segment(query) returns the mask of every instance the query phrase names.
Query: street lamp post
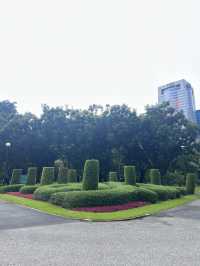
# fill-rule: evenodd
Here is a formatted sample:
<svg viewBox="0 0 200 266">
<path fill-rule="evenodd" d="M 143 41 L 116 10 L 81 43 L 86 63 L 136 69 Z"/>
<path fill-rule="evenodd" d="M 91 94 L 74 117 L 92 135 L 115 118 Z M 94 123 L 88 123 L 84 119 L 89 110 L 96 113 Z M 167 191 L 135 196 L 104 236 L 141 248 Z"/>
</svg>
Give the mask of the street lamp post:
<svg viewBox="0 0 200 266">
<path fill-rule="evenodd" d="M 5 177 L 4 182 L 7 184 L 9 184 L 9 169 L 8 165 L 9 159 L 9 150 L 11 146 L 11 143 L 10 142 L 6 142 L 5 144 L 6 150 L 6 155 L 5 170 Z"/>
</svg>

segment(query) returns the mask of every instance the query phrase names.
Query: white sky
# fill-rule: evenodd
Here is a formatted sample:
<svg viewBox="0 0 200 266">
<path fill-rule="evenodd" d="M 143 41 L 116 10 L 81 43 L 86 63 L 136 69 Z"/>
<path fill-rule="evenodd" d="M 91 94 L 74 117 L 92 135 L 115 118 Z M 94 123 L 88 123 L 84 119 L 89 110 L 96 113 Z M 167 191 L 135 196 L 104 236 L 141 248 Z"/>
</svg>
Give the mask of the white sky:
<svg viewBox="0 0 200 266">
<path fill-rule="evenodd" d="M 0 0 L 0 100 L 9 99 L 18 103 L 18 108 L 20 112 L 30 111 L 37 114 L 41 112 L 41 104 L 46 103 L 51 106 L 66 105 L 83 108 L 93 103 L 106 104 L 118 104 L 125 103 L 142 113 L 144 105 L 157 103 L 157 86 L 183 78 L 192 83 L 195 90 L 197 107 L 200 107 L 200 36 L 199 32 L 200 18 L 200 0 L 48 0 Z"/>
</svg>

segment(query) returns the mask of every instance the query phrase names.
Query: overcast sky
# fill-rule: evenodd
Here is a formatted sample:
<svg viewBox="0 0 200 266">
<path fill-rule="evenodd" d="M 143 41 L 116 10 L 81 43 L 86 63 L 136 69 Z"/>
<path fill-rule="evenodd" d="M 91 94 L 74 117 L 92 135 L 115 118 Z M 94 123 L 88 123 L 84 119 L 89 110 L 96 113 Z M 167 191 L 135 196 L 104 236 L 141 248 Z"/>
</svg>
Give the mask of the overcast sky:
<svg viewBox="0 0 200 266">
<path fill-rule="evenodd" d="M 18 108 L 20 112 L 30 111 L 37 114 L 41 113 L 41 104 L 47 103 L 51 106 L 66 105 L 83 108 L 94 103 L 103 104 L 120 104 L 125 103 L 142 113 L 144 105 L 157 103 L 157 86 L 184 78 L 190 82 L 195 89 L 196 105 L 200 108 L 200 35 L 199 31 L 200 19 L 199 13 L 200 7 L 200 0 L 63 0 L 0 0 L 0 100 L 9 99 L 18 103 Z"/>
</svg>

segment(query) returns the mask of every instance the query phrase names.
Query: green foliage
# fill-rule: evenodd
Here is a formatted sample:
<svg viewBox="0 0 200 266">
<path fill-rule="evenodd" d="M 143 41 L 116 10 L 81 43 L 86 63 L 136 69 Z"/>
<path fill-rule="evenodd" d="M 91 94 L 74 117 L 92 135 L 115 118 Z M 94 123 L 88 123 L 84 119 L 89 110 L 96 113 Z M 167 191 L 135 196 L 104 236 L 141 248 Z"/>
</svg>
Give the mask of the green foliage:
<svg viewBox="0 0 200 266">
<path fill-rule="evenodd" d="M 62 185 L 58 185 L 42 186 L 37 189 L 34 193 L 34 197 L 37 201 L 38 200 L 48 201 L 52 194 L 57 193 L 55 192 L 59 192 L 76 191 L 81 190 L 81 184 L 79 183 L 69 183 L 71 184 Z"/>
<path fill-rule="evenodd" d="M 109 181 L 112 182 L 118 182 L 118 179 L 117 172 L 109 172 Z"/>
<path fill-rule="evenodd" d="M 0 193 L 13 192 L 19 192 L 19 190 L 25 185 L 21 184 L 14 184 L 12 185 L 4 186 L 0 186 Z"/>
<path fill-rule="evenodd" d="M 15 184 L 19 184 L 20 182 L 20 178 L 22 174 L 22 169 L 13 169 L 11 180 L 10 184 L 12 185 Z"/>
<path fill-rule="evenodd" d="M 188 175 L 187 173 L 186 182 L 186 188 L 187 194 L 193 194 L 195 193 L 196 181 L 196 174 L 190 173 Z"/>
<path fill-rule="evenodd" d="M 68 172 L 68 182 L 71 183 L 76 183 L 77 181 L 77 173 L 76 169 L 69 169 Z"/>
<path fill-rule="evenodd" d="M 55 168 L 53 167 L 44 167 L 42 172 L 41 181 L 41 185 L 45 185 L 52 184 L 54 182 L 55 178 Z"/>
<path fill-rule="evenodd" d="M 27 180 L 26 185 L 34 185 L 36 184 L 37 174 L 37 168 L 35 167 L 31 167 L 29 168 L 28 169 Z"/>
<path fill-rule="evenodd" d="M 158 194 L 158 199 L 162 201 L 170 199 L 174 199 L 180 197 L 181 195 L 181 190 L 180 190 L 175 187 L 165 186 L 150 184 L 140 184 L 140 187 L 143 188 L 150 190 Z"/>
<path fill-rule="evenodd" d="M 23 186 L 20 190 L 21 193 L 24 194 L 33 194 L 35 190 L 39 188 L 40 187 L 39 183 L 38 185 L 29 185 Z"/>
<path fill-rule="evenodd" d="M 136 170 L 135 166 L 126 166 L 125 165 L 124 170 L 125 183 L 129 185 L 136 185 Z"/>
<path fill-rule="evenodd" d="M 68 168 L 66 167 L 59 167 L 59 169 L 57 181 L 58 183 L 63 184 L 68 182 Z"/>
<path fill-rule="evenodd" d="M 150 201 L 155 202 L 157 196 L 154 192 L 146 190 L 141 190 L 138 188 L 131 186 L 124 186 L 124 188 L 122 189 L 105 190 L 99 191 L 101 190 L 91 191 L 77 191 L 64 193 L 60 195 L 60 193 L 54 194 L 52 197 L 52 202 L 62 203 L 63 207 L 68 209 L 80 207 L 103 206 L 113 205 L 124 204 L 130 201 L 132 201 L 141 200 L 142 194 L 143 196 L 143 200 L 147 200 Z M 58 196 L 60 198 L 57 200 Z"/>
<path fill-rule="evenodd" d="M 160 171 L 157 169 L 150 169 L 150 180 L 151 184 L 160 185 L 161 185 L 161 178 Z"/>
<path fill-rule="evenodd" d="M 99 175 L 99 161 L 97 160 L 87 160 L 85 163 L 83 175 L 83 190 L 96 190 L 98 189 Z"/>
</svg>

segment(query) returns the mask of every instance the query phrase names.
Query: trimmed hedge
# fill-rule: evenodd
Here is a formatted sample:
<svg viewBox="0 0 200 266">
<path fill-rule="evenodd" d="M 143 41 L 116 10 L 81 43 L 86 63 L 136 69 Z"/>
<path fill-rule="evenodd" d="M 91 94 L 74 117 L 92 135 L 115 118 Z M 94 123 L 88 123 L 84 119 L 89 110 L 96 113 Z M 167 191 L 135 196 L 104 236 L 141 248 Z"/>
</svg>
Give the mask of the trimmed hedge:
<svg viewBox="0 0 200 266">
<path fill-rule="evenodd" d="M 65 185 L 55 184 L 45 186 L 41 186 L 37 189 L 35 190 L 34 194 L 34 198 L 38 200 L 48 201 L 52 194 L 59 192 L 77 191 L 81 191 L 82 189 L 82 184 L 80 183 L 69 183 Z M 109 189 L 109 186 L 106 184 L 99 184 L 99 190 L 105 190 Z"/>
<path fill-rule="evenodd" d="M 68 182 L 68 168 L 66 167 L 59 167 L 58 178 L 57 177 L 57 182 L 61 184 L 64 184 Z"/>
<path fill-rule="evenodd" d="M 81 185 L 80 183 L 76 183 L 74 184 L 72 183 L 68 185 L 67 184 L 62 186 L 56 186 L 52 185 L 48 186 L 42 186 L 35 190 L 34 195 L 34 199 L 38 200 L 47 201 L 48 201 L 52 194 L 56 193 L 57 192 L 77 191 L 80 191 L 81 189 Z"/>
<path fill-rule="evenodd" d="M 22 174 L 22 169 L 13 169 L 12 175 L 10 183 L 11 185 L 15 184 L 19 184 L 20 182 L 20 178 Z"/>
<path fill-rule="evenodd" d="M 25 185 L 23 184 L 12 184 L 14 185 L 2 186 L 0 188 L 0 193 L 13 192 L 19 192 L 19 190 Z"/>
<path fill-rule="evenodd" d="M 42 171 L 41 181 L 41 185 L 45 185 L 52 184 L 54 182 L 55 178 L 55 168 L 53 167 L 44 167 Z"/>
<path fill-rule="evenodd" d="M 35 190 L 39 188 L 40 185 L 38 184 L 39 185 L 35 185 L 23 186 L 20 190 L 20 192 L 23 194 L 33 194 Z"/>
<path fill-rule="evenodd" d="M 83 190 L 96 190 L 98 189 L 99 177 L 99 161 L 97 160 L 87 160 L 85 163 L 83 175 Z"/>
<path fill-rule="evenodd" d="M 187 173 L 186 180 L 186 188 L 187 194 L 193 194 L 195 193 L 196 181 L 196 175 L 191 173 L 189 173 L 188 175 Z"/>
<path fill-rule="evenodd" d="M 117 172 L 109 172 L 109 181 L 112 182 L 118 182 L 118 179 Z"/>
<path fill-rule="evenodd" d="M 135 166 L 124 166 L 124 171 L 125 183 L 128 185 L 136 185 L 136 170 Z"/>
<path fill-rule="evenodd" d="M 35 167 L 29 167 L 28 169 L 27 180 L 26 185 L 34 185 L 36 184 L 37 174 L 37 168 Z"/>
<path fill-rule="evenodd" d="M 123 204 L 133 201 L 142 200 L 154 203 L 158 200 L 157 194 L 147 189 L 140 189 L 136 187 L 128 186 L 124 186 L 123 189 L 102 190 L 102 191 L 98 190 L 94 191 L 79 191 L 60 193 L 56 193 L 51 196 L 50 201 L 55 204 L 60 205 L 65 208 L 69 209 L 81 207 L 104 206 Z"/>
<path fill-rule="evenodd" d="M 149 184 L 140 184 L 140 187 L 143 188 L 150 190 L 156 193 L 157 193 L 158 197 L 159 200 L 164 201 L 169 199 L 173 199 L 178 198 L 181 196 L 181 191 L 179 190 L 175 187 L 164 186 Z"/>
<path fill-rule="evenodd" d="M 69 169 L 68 172 L 68 182 L 71 183 L 76 183 L 78 181 L 77 178 L 77 173 L 76 169 Z"/>
<path fill-rule="evenodd" d="M 151 184 L 160 185 L 161 185 L 161 178 L 160 171 L 157 169 L 150 169 L 150 174 L 149 172 L 150 176 L 150 180 Z"/>
</svg>

